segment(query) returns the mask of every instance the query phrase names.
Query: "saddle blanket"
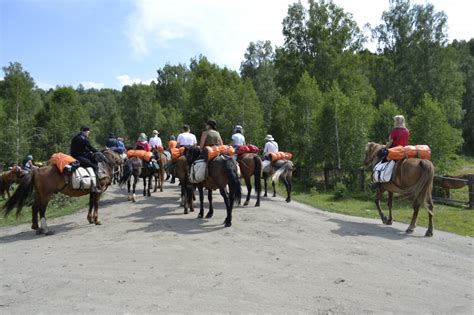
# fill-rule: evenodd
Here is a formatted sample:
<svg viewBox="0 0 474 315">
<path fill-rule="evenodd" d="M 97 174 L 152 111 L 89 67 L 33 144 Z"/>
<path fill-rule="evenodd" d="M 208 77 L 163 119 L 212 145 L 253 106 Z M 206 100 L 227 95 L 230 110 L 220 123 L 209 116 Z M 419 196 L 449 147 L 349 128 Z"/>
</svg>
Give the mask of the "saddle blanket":
<svg viewBox="0 0 474 315">
<path fill-rule="evenodd" d="M 201 159 L 194 162 L 191 167 L 190 174 L 190 182 L 193 183 L 199 183 L 205 180 L 207 176 L 207 162 L 203 159 Z"/>
<path fill-rule="evenodd" d="M 96 175 L 95 175 L 94 171 L 91 167 L 87 168 L 79 167 L 80 168 L 76 169 L 74 173 L 72 174 L 71 179 L 73 189 L 78 189 L 85 190 L 97 185 Z"/>
<path fill-rule="evenodd" d="M 392 160 L 393 161 L 384 162 L 380 162 L 375 165 L 372 174 L 372 182 L 377 183 L 384 183 L 389 182 L 391 181 L 394 168 L 396 162 Z"/>
</svg>

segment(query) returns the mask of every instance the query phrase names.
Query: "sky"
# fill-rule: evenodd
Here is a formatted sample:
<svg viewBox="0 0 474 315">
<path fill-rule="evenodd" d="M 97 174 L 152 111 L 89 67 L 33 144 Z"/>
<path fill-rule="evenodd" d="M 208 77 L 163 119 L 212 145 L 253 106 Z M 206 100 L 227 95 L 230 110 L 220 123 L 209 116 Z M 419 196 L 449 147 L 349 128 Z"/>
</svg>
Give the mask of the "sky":
<svg viewBox="0 0 474 315">
<path fill-rule="evenodd" d="M 281 32 L 283 19 L 286 15 L 288 7 L 294 0 L 124 0 L 0 0 L 0 66 L 6 66 L 10 62 L 20 62 L 25 70 L 29 72 L 39 87 L 47 89 L 66 85 L 76 87 L 81 84 L 86 88 L 109 88 L 120 89 L 125 85 L 136 83 L 148 83 L 156 78 L 157 70 L 166 64 L 189 63 L 190 59 L 202 54 L 212 62 L 238 71 L 249 41 L 270 40 L 274 46 L 284 43 Z M 474 21 L 471 17 L 474 10 L 474 0 L 430 0 L 436 11 L 444 11 L 448 17 L 448 39 L 469 39 L 474 37 Z M 361 28 L 367 23 L 377 25 L 384 10 L 388 9 L 389 0 L 334 0 L 335 3 L 351 13 Z M 417 4 L 426 4 L 427 0 L 411 0 Z M 376 44 L 368 42 L 368 48 L 373 50 Z"/>
</svg>

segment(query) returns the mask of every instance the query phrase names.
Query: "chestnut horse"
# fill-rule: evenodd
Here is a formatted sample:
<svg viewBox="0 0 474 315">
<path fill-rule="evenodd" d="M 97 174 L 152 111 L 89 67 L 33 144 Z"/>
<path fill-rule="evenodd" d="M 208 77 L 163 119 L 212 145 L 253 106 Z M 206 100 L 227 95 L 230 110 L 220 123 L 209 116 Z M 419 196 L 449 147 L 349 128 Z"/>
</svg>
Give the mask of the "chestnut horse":
<svg viewBox="0 0 474 315">
<path fill-rule="evenodd" d="M 155 156 L 159 165 L 159 170 L 156 170 L 154 174 L 155 184 L 153 193 L 154 192 L 156 192 L 158 187 L 160 188 L 160 192 L 163 192 L 163 183 L 164 185 L 166 171 L 165 170 L 165 166 L 167 159 L 165 154 L 163 153 L 155 152 Z"/>
<path fill-rule="evenodd" d="M 262 166 L 262 161 L 258 154 L 252 153 L 244 153 L 238 155 L 237 160 L 238 161 L 241 173 L 241 177 L 244 178 L 247 188 L 247 196 L 244 206 L 249 204 L 252 187 L 250 179 L 254 175 L 255 190 L 257 194 L 257 199 L 255 207 L 260 207 L 261 184 Z"/>
<path fill-rule="evenodd" d="M 413 158 L 398 160 L 394 170 L 395 174 L 392 177 L 392 181 L 379 185 L 376 192 L 375 203 L 383 223 L 387 225 L 391 225 L 393 221 L 392 214 L 392 207 L 393 193 L 399 193 L 408 198 L 411 202 L 414 210 L 410 224 L 405 233 L 412 233 L 415 228 L 420 206 L 424 206 L 428 210 L 429 224 L 425 236 L 429 237 L 433 235 L 433 213 L 434 215 L 432 196 L 432 190 L 434 174 L 434 167 L 431 161 L 423 159 Z M 365 154 L 365 165 L 367 166 L 376 164 L 378 160 L 378 156 L 380 152 L 386 146 L 376 143 L 370 142 L 366 145 Z M 389 217 L 387 218 L 383 213 L 380 204 L 381 197 L 386 190 L 388 193 L 388 199 Z"/>
<path fill-rule="evenodd" d="M 5 193 L 6 191 L 7 195 L 9 199 L 11 197 L 10 193 L 11 187 L 13 183 L 19 183 L 20 179 L 21 176 L 28 172 L 23 171 L 19 166 L 15 165 L 11 169 L 0 174 L 0 195 L 1 193 L 3 199 L 5 199 Z"/>
<path fill-rule="evenodd" d="M 178 157 L 175 163 L 174 167 L 176 176 L 179 180 L 179 184 L 181 188 L 181 204 L 184 208 L 184 214 L 188 214 L 188 207 L 190 212 L 194 212 L 193 204 L 195 187 L 190 181 L 189 172 L 189 167 L 186 156 L 182 156 Z"/>
<path fill-rule="evenodd" d="M 280 160 L 275 162 L 274 162 L 269 166 L 264 169 L 262 176 L 264 180 L 264 197 L 267 197 L 267 179 L 271 177 L 273 190 L 273 197 L 276 197 L 275 181 L 276 182 L 281 179 L 284 184 L 287 191 L 287 195 L 286 202 L 291 202 L 292 182 L 293 163 L 288 160 Z"/>
<path fill-rule="evenodd" d="M 98 202 L 102 194 L 111 183 L 113 168 L 115 167 L 113 160 L 107 158 L 108 152 L 103 155 L 96 153 L 95 157 L 101 157 L 106 161 L 99 163 L 100 168 L 105 171 L 106 176 L 100 180 L 101 188 L 101 192 L 94 192 L 90 189 L 83 190 L 77 189 L 73 189 L 66 175 L 62 174 L 59 170 L 56 165 L 50 165 L 35 169 L 23 176 L 18 187 L 12 196 L 4 206 L 4 213 L 6 217 L 15 207 L 17 208 L 16 215 L 20 216 L 24 204 L 31 195 L 34 189 L 35 192 L 32 208 L 32 224 L 31 228 L 35 230 L 37 235 L 44 234 L 48 235 L 55 234 L 47 227 L 45 214 L 50 198 L 56 193 L 60 193 L 72 197 L 77 197 L 89 194 L 89 209 L 87 219 L 90 224 L 95 223 L 97 226 L 101 224 L 98 217 Z M 41 227 L 38 226 L 38 212 L 40 216 Z"/>
<path fill-rule="evenodd" d="M 204 188 L 208 189 L 209 211 L 205 217 L 210 219 L 213 215 L 212 190 L 219 189 L 226 205 L 227 215 L 224 222 L 225 227 L 230 227 L 232 224 L 232 212 L 234 204 L 236 205 L 240 204 L 241 198 L 241 187 L 237 171 L 237 166 L 234 160 L 230 157 L 219 156 L 208 162 L 207 166 L 208 174 L 206 179 L 202 182 L 197 184 L 200 200 L 200 211 L 197 218 L 203 218 L 204 214 L 203 201 L 204 198 L 203 193 Z M 199 159 L 201 154 L 201 149 L 198 147 L 190 147 L 187 158 L 189 167 L 195 161 Z M 193 197 L 188 195 L 188 200 Z M 229 192 L 227 192 L 227 186 L 229 186 Z"/>
</svg>

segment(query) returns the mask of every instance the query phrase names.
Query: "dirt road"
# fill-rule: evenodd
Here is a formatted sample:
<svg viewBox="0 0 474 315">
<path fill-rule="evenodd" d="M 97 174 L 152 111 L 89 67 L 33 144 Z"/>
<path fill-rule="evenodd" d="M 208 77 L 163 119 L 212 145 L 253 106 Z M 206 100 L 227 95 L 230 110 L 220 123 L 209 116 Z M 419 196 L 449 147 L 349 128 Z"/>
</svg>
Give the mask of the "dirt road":
<svg viewBox="0 0 474 315">
<path fill-rule="evenodd" d="M 0 229 L 0 314 L 61 313 L 262 313 L 414 313 L 457 314 L 472 313 L 474 309 L 473 275 L 474 261 L 473 239 L 436 231 L 433 238 L 423 238 L 425 228 L 417 228 L 412 236 L 404 234 L 405 224 L 381 225 L 379 221 L 327 213 L 296 202 L 286 204 L 282 198 L 265 198 L 260 208 L 240 207 L 235 210 L 232 228 L 223 228 L 225 213 L 222 199 L 215 192 L 216 210 L 214 218 L 199 220 L 196 213 L 185 215 L 177 203 L 178 193 L 176 186 L 167 185 L 163 193 L 154 193 L 152 198 L 140 197 L 136 204 L 128 203 L 124 192 L 113 187 L 106 195 L 99 211 L 103 226 L 87 225 L 85 209 L 72 215 L 50 220 L 48 225 L 57 233 L 52 236 L 37 236 L 25 225 Z"/>
</svg>

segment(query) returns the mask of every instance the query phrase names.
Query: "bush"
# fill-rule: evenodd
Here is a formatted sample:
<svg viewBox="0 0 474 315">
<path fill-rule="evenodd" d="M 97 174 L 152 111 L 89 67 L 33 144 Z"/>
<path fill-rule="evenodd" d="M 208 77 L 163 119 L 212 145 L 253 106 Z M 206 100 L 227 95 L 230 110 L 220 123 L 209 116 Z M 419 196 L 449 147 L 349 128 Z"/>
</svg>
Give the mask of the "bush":
<svg viewBox="0 0 474 315">
<path fill-rule="evenodd" d="M 341 182 L 337 182 L 334 189 L 334 200 L 341 200 L 347 197 L 349 192 L 347 186 Z"/>
</svg>

